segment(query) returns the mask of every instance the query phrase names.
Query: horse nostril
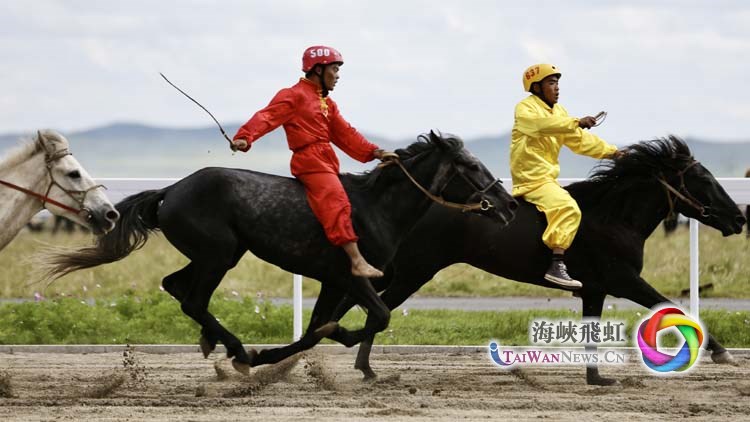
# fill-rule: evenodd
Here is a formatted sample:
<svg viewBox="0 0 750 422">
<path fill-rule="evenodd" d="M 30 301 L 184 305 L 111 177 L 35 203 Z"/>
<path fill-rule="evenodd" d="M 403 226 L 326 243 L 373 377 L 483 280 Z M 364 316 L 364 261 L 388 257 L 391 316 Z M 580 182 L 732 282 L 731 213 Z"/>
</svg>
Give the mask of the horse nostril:
<svg viewBox="0 0 750 422">
<path fill-rule="evenodd" d="M 736 222 L 741 226 L 745 224 L 747 222 L 746 218 L 740 215 L 739 214 L 736 218 Z"/>
<path fill-rule="evenodd" d="M 518 209 L 519 205 L 517 201 L 514 200 L 508 204 L 508 208 L 512 211 L 514 211 Z"/>
<path fill-rule="evenodd" d="M 106 212 L 105 217 L 108 221 L 115 222 L 119 219 L 119 212 L 118 212 L 115 210 L 111 210 Z"/>
</svg>

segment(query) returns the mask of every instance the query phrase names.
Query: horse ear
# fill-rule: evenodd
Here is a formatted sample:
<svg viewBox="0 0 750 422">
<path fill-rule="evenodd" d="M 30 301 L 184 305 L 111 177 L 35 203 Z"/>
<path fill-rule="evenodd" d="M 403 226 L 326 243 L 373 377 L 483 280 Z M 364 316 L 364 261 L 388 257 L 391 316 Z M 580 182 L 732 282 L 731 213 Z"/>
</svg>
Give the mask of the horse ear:
<svg viewBox="0 0 750 422">
<path fill-rule="evenodd" d="M 441 147 L 445 147 L 449 145 L 447 143 L 445 140 L 439 130 L 438 131 L 432 130 L 430 132 L 430 140 L 437 145 Z"/>
<path fill-rule="evenodd" d="M 38 137 L 38 142 L 41 146 L 43 150 L 47 153 L 49 152 L 48 143 L 49 143 L 46 137 L 42 134 L 40 130 L 37 131 Z"/>
</svg>

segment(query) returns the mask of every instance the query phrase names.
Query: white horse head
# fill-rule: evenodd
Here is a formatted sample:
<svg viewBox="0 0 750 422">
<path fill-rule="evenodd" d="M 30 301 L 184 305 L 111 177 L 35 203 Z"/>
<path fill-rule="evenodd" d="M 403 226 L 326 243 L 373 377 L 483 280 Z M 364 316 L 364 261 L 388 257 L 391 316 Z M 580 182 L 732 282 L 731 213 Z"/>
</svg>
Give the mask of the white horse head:
<svg viewBox="0 0 750 422">
<path fill-rule="evenodd" d="M 0 232 L 0 249 L 7 244 L 35 213 L 45 208 L 55 215 L 63 216 L 90 229 L 96 235 L 104 234 L 113 229 L 119 217 L 119 213 L 105 195 L 103 186 L 97 184 L 69 151 L 69 141 L 58 132 L 51 130 L 43 130 L 38 132 L 36 139 L 22 146 L 0 163 L 0 194 L 5 205 L 0 213 Z"/>
</svg>

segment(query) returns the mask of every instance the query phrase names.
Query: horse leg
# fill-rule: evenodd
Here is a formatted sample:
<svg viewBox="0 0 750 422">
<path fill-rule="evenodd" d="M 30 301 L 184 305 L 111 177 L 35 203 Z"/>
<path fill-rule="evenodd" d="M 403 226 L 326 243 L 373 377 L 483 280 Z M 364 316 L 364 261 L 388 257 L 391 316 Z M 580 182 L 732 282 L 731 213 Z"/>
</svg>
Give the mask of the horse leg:
<svg viewBox="0 0 750 422">
<path fill-rule="evenodd" d="M 336 322 L 340 321 L 349 310 L 354 307 L 358 303 L 351 296 L 347 295 L 343 295 L 338 303 L 335 308 L 332 314 L 331 320 Z"/>
<path fill-rule="evenodd" d="M 252 366 L 274 363 L 278 362 L 297 353 L 311 348 L 321 341 L 321 339 L 330 335 L 337 329 L 338 324 L 331 321 L 331 316 L 334 310 L 335 305 L 340 302 L 343 296 L 342 291 L 329 283 L 323 282 L 319 296 L 314 307 L 309 325 L 304 335 L 297 341 L 289 345 L 277 348 L 261 350 L 253 360 Z"/>
<path fill-rule="evenodd" d="M 332 320 L 331 316 L 335 309 L 334 305 L 339 302 L 344 296 L 344 292 L 329 284 L 321 288 L 321 292 L 313 310 L 305 335 L 314 339 L 316 344 L 325 337 L 327 337 L 337 329 L 338 325 L 337 320 Z"/>
<path fill-rule="evenodd" d="M 399 283 L 392 283 L 380 296 L 383 301 L 390 311 L 399 306 L 414 293 L 419 290 L 424 283 L 409 283 L 401 282 Z M 363 340 L 360 344 L 354 367 L 362 371 L 365 381 L 372 380 L 377 377 L 376 373 L 372 370 L 369 359 L 375 335 L 373 333 Z M 417 280 L 420 278 L 412 278 L 408 280 Z"/>
<path fill-rule="evenodd" d="M 400 305 L 434 276 L 444 265 L 436 261 L 430 261 L 429 266 L 402 265 L 398 266 L 399 272 L 395 273 L 395 265 L 390 265 L 386 268 L 385 276 L 372 282 L 374 288 L 378 291 L 385 290 L 380 297 L 384 304 L 388 307 L 389 311 L 394 309 Z M 362 371 L 365 381 L 374 380 L 377 376 L 370 366 L 369 358 L 374 341 L 375 333 L 366 336 L 359 343 L 359 348 L 355 362 L 354 368 Z M 358 339 L 355 333 L 349 332 L 342 326 L 337 331 L 329 337 L 348 347 L 354 346 Z M 358 303 L 348 294 L 338 305 L 334 314 L 334 320 L 338 320 L 353 306 Z M 410 283 L 404 282 L 409 279 Z"/>
<path fill-rule="evenodd" d="M 376 378 L 377 376 L 371 368 L 369 364 L 369 357 L 374 340 L 374 334 L 360 342 L 357 357 L 355 363 L 354 368 L 362 371 L 364 375 L 364 380 L 371 380 Z M 345 295 L 338 304 L 333 313 L 331 320 L 337 322 L 353 307 L 358 304 L 350 295 Z M 338 327 L 338 329 L 328 337 L 333 340 L 338 342 L 348 347 L 352 347 L 355 344 L 350 332 L 342 327 Z"/>
<path fill-rule="evenodd" d="M 349 291 L 347 304 L 353 304 L 357 303 L 364 307 L 367 314 L 367 316 L 364 328 L 354 331 L 350 331 L 340 326 L 332 333 L 328 337 L 348 347 L 352 347 L 366 339 L 374 337 L 376 333 L 382 331 L 387 327 L 390 320 L 390 310 L 378 295 L 369 280 L 362 278 L 356 278 L 353 283 Z M 379 289 L 388 285 L 389 281 L 381 280 L 375 284 Z M 341 304 L 336 308 L 337 312 L 344 310 L 345 306 Z M 336 316 L 341 317 L 343 313 Z"/>
<path fill-rule="evenodd" d="M 587 290 L 584 282 L 584 288 L 581 293 L 582 305 L 582 316 L 599 320 L 601 316 L 606 293 L 599 290 Z M 597 363 L 588 363 L 586 367 L 586 376 L 587 384 L 592 385 L 607 386 L 615 384 L 617 380 L 600 376 Z M 597 352 L 597 345 L 585 345 L 586 352 L 592 354 Z"/>
<path fill-rule="evenodd" d="M 181 302 L 187 294 L 189 288 L 191 283 L 193 263 L 192 262 L 178 271 L 167 276 L 163 279 L 162 283 L 163 289 L 176 299 Z"/>
<path fill-rule="evenodd" d="M 353 307 L 357 305 L 357 301 L 350 294 L 344 294 L 333 312 L 331 320 L 334 321 L 338 321 Z M 376 292 L 381 292 L 387 288 L 391 284 L 393 272 L 392 267 L 388 266 L 384 272 L 384 277 L 369 280 Z"/>
<path fill-rule="evenodd" d="M 192 271 L 195 265 L 191 262 L 187 266 L 176 272 L 165 277 L 162 282 L 165 291 L 166 291 L 181 303 L 189 292 L 192 285 L 191 281 L 193 276 Z M 205 359 L 214 351 L 218 342 L 218 338 L 207 333 L 205 328 L 201 328 L 201 336 L 199 342 L 200 347 Z"/>
<path fill-rule="evenodd" d="M 346 294 L 341 297 L 332 314 L 331 320 L 337 322 L 353 307 L 358 304 L 356 298 L 350 294 Z M 350 336 L 350 332 L 342 327 L 340 327 L 331 335 L 327 337 L 338 342 L 347 347 L 351 347 L 357 344 L 357 340 Z M 381 292 L 387 288 L 390 284 L 392 279 L 392 267 L 389 266 L 385 271 L 384 277 L 370 280 L 372 288 L 377 292 Z M 367 312 L 366 308 L 363 309 Z"/>
<path fill-rule="evenodd" d="M 642 278 L 638 276 L 634 280 L 630 280 L 622 285 L 629 288 L 609 293 L 619 297 L 623 297 L 650 309 L 655 306 L 662 303 L 668 303 L 675 306 L 678 306 L 657 291 L 646 281 Z M 713 362 L 721 364 L 734 364 L 735 362 L 732 356 L 709 332 L 706 344 L 705 349 L 712 352 L 711 357 Z"/>
<path fill-rule="evenodd" d="M 368 336 L 382 331 L 387 327 L 391 316 L 390 312 L 373 288 L 368 279 L 360 277 L 346 276 L 332 290 L 321 290 L 321 296 L 317 299 L 324 302 L 320 305 L 320 313 L 317 317 L 318 324 L 328 319 L 321 327 L 313 331 L 313 335 L 307 335 L 298 341 L 287 346 L 274 349 L 267 349 L 260 352 L 255 360 L 258 365 L 266 363 L 275 363 L 303 350 L 307 350 L 315 345 L 324 337 L 331 337 L 349 347 L 360 342 Z M 350 332 L 340 326 L 335 322 L 329 320 L 336 306 L 341 300 L 341 293 L 340 286 L 349 286 L 349 293 L 357 303 L 365 307 L 367 311 L 367 320 L 363 329 Z M 312 329 L 308 329 L 309 334 Z"/>
<path fill-rule="evenodd" d="M 180 302 L 182 311 L 201 326 L 201 348 L 205 357 L 211 352 L 219 340 L 227 350 L 227 357 L 234 358 L 232 363 L 239 371 L 246 372 L 253 359 L 248 355 L 239 339 L 220 324 L 208 310 L 208 305 L 215 290 L 228 270 L 236 264 L 238 253 L 233 258 L 230 253 L 226 255 L 219 254 L 197 261 L 192 262 L 189 270 L 192 276 L 189 287 L 179 292 L 185 294 Z M 174 289 L 174 277 L 168 284 Z"/>
</svg>

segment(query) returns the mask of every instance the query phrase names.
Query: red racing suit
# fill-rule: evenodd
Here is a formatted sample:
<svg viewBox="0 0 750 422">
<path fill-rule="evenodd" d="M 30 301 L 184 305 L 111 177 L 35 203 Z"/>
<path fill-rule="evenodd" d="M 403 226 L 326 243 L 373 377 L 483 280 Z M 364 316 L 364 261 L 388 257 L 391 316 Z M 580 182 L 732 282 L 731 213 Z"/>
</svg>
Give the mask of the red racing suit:
<svg viewBox="0 0 750 422">
<path fill-rule="evenodd" d="M 339 179 L 339 161 L 330 143 L 332 142 L 349 156 L 361 162 L 371 161 L 378 146 L 369 142 L 342 117 L 335 102 L 329 97 L 322 97 L 320 88 L 310 80 L 302 77 L 296 85 L 280 90 L 266 108 L 255 113 L 250 120 L 241 127 L 233 139 L 246 139 L 248 146 L 243 151 L 247 151 L 253 142 L 283 124 L 289 147 L 293 152 L 291 163 L 291 173 L 303 183 L 311 209 L 324 228 L 327 237 L 331 243 L 338 246 L 358 240 L 351 223 L 351 205 Z"/>
</svg>

